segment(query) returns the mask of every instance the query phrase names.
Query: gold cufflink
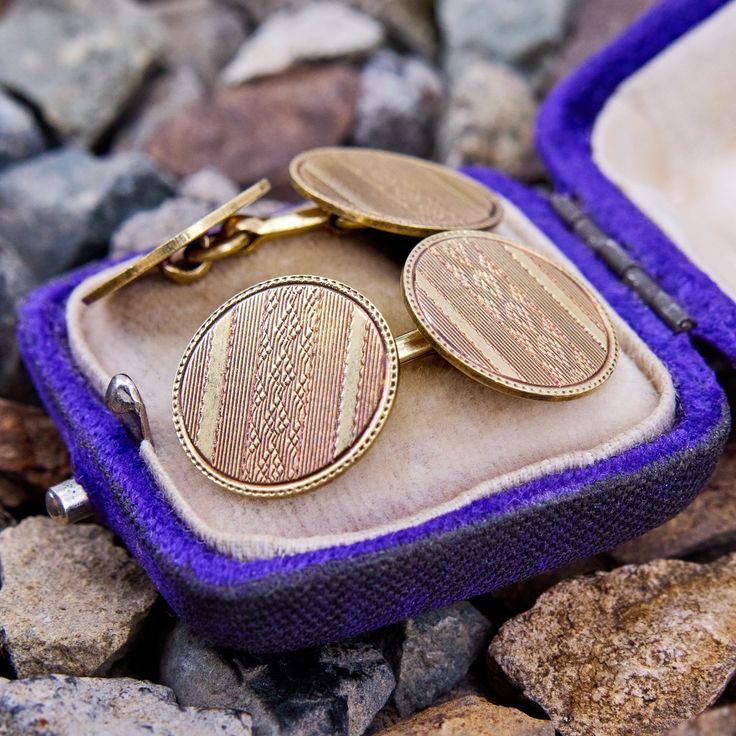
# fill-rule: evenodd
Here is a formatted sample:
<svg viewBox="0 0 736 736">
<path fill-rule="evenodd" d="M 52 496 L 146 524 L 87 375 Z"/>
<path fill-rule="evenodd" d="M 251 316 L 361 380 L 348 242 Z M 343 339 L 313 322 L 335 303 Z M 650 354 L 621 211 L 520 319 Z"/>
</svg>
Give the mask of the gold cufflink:
<svg viewBox="0 0 736 736">
<path fill-rule="evenodd" d="M 130 264 L 84 296 L 83 302 L 90 304 L 116 291 L 158 267 L 170 278 L 180 283 L 191 283 L 208 274 L 214 262 L 230 256 L 249 252 L 266 240 L 324 227 L 345 230 L 367 227 L 398 234 L 422 237 L 438 232 L 465 229 L 488 229 L 498 223 L 503 214 L 498 198 L 483 185 L 445 166 L 400 154 L 360 148 L 323 148 L 305 152 L 291 161 L 290 174 L 294 188 L 314 204 L 283 215 L 265 219 L 237 215 L 238 211 L 262 197 L 270 188 L 264 179 L 176 236 Z"/>
<path fill-rule="evenodd" d="M 335 280 L 311 276 L 288 276 L 265 281 L 237 294 L 217 309 L 194 335 L 179 364 L 173 388 L 173 415 L 177 434 L 186 453 L 203 474 L 230 490 L 255 497 L 281 497 L 311 490 L 331 480 L 355 463 L 375 440 L 387 420 L 397 392 L 400 364 L 434 351 L 470 377 L 494 389 L 531 399 L 568 400 L 584 396 L 605 382 L 614 370 L 619 352 L 615 331 L 604 305 L 574 275 L 535 252 L 487 232 L 465 231 L 436 233 L 420 242 L 410 254 L 401 276 L 405 301 L 418 329 L 395 338 L 377 308 L 359 292 Z"/>
</svg>

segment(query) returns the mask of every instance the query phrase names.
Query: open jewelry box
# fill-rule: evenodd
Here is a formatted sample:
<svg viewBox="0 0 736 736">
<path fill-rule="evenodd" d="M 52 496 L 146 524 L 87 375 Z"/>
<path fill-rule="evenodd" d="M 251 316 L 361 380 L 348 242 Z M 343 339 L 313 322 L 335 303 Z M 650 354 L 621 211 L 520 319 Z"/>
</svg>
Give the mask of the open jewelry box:
<svg viewBox="0 0 736 736">
<path fill-rule="evenodd" d="M 379 307 L 396 335 L 412 327 L 400 293 L 400 265 L 415 241 L 363 230 L 339 237 L 327 231 L 291 236 L 218 266 L 211 276 L 185 288 L 152 276 L 89 308 L 80 297 L 115 265 L 108 260 L 41 287 L 22 307 L 19 324 L 20 347 L 41 395 L 71 449 L 75 476 L 90 496 L 98 518 L 118 533 L 178 615 L 202 635 L 222 645 L 258 651 L 291 649 L 362 633 L 426 610 L 471 597 L 618 544 L 670 518 L 692 499 L 713 469 L 728 434 L 730 419 L 724 392 L 694 343 L 706 344 L 733 368 L 736 355 L 736 225 L 728 210 L 728 178 L 736 172 L 734 138 L 736 63 L 736 3 L 666 0 L 552 93 L 539 118 L 539 145 L 560 194 L 571 195 L 606 234 L 618 240 L 669 297 L 698 323 L 689 333 L 673 330 L 577 235 L 543 196 L 496 173 L 476 168 L 467 172 L 503 197 L 506 216 L 495 232 L 538 249 L 577 271 L 611 306 L 623 352 L 611 380 L 590 396 L 566 403 L 537 403 L 488 390 L 434 356 L 403 367 L 396 405 L 378 441 L 359 463 L 326 486 L 310 494 L 275 500 L 243 499 L 198 474 L 178 443 L 171 416 L 171 387 L 179 359 L 191 336 L 216 306 L 249 285 L 274 276 L 301 273 L 333 277 L 361 291 Z M 132 376 L 145 402 L 155 445 L 135 442 L 102 399 L 111 376 L 121 372 Z"/>
</svg>

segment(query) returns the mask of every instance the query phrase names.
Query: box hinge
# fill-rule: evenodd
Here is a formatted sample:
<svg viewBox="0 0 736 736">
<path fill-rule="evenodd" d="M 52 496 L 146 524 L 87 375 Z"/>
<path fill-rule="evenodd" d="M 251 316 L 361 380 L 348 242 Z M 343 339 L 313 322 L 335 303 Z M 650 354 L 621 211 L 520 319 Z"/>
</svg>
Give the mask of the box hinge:
<svg viewBox="0 0 736 736">
<path fill-rule="evenodd" d="M 559 216 L 572 231 L 607 264 L 609 268 L 645 302 L 675 333 L 690 331 L 696 326 L 696 322 L 681 305 L 659 286 L 655 280 L 634 260 L 620 243 L 606 235 L 586 212 L 577 203 L 573 198 L 567 195 L 547 190 L 543 193 Z"/>
</svg>

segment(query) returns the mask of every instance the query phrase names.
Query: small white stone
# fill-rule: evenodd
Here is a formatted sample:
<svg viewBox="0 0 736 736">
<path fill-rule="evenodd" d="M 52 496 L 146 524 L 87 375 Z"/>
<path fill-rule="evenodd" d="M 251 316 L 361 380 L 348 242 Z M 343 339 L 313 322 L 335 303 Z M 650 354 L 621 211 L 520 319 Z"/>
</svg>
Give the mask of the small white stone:
<svg viewBox="0 0 736 736">
<path fill-rule="evenodd" d="M 281 72 L 301 62 L 323 59 L 332 59 L 368 53 L 379 46 L 383 39 L 383 27 L 372 18 L 338 2 L 325 0 L 311 4 L 294 12 L 279 12 L 268 19 L 241 47 L 238 53 L 222 73 L 222 80 L 226 84 L 235 86 L 252 79 Z"/>
</svg>

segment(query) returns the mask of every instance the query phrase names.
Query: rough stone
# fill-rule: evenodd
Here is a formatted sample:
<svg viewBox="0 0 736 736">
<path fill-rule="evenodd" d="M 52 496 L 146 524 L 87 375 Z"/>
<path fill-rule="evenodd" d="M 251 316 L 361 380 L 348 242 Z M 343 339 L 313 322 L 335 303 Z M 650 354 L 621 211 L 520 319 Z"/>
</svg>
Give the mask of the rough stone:
<svg viewBox="0 0 736 736">
<path fill-rule="evenodd" d="M 429 708 L 407 720 L 396 724 L 380 732 L 380 736 L 453 736 L 554 736 L 554 728 L 550 722 L 530 717 L 518 710 L 494 704 L 476 695 L 469 695 Z"/>
<path fill-rule="evenodd" d="M 635 733 L 639 736 L 654 736 L 687 721 L 716 700 L 736 669 L 736 554 L 706 565 L 663 559 L 640 566 L 627 566 L 608 572 L 562 582 L 541 596 L 533 608 L 506 623 L 490 645 L 490 656 L 523 693 L 546 710 L 561 736 L 621 736 Z"/>
<path fill-rule="evenodd" d="M 501 64 L 479 61 L 466 67 L 452 88 L 448 107 L 438 129 L 438 153 L 441 160 L 453 167 L 469 164 L 478 164 L 501 169 L 516 177 L 531 178 L 541 170 L 534 150 L 533 137 L 536 107 L 531 88 L 519 74 Z"/>
<path fill-rule="evenodd" d="M 190 67 L 182 66 L 172 71 L 164 73 L 152 80 L 144 92 L 138 96 L 138 102 L 127 114 L 115 136 L 113 146 L 113 151 L 124 151 L 144 148 L 161 126 L 199 100 L 206 92 L 206 87 L 195 70 Z"/>
<path fill-rule="evenodd" d="M 200 219 L 210 211 L 211 207 L 203 202 L 179 197 L 167 200 L 154 209 L 137 213 L 127 220 L 112 236 L 111 253 L 117 257 L 133 252 L 149 250 L 172 237 L 182 230 Z"/>
<path fill-rule="evenodd" d="M 613 2 L 602 2 L 598 0 L 584 0 L 578 4 L 572 31 L 568 36 L 556 65 L 555 76 L 559 79 L 566 77 L 579 65 L 617 36 L 626 28 L 642 13 L 654 4 L 657 0 L 617 0 Z"/>
<path fill-rule="evenodd" d="M 45 120 L 62 138 L 81 145 L 92 145 L 106 131 L 144 80 L 145 75 L 161 49 L 162 37 L 157 23 L 146 9 L 127 0 L 25 0 L 11 5 L 0 22 L 0 82 L 30 101 L 41 110 Z"/>
<path fill-rule="evenodd" d="M 179 704 L 199 706 L 241 708 L 251 713 L 255 732 L 262 736 L 280 736 L 284 734 L 303 734 L 333 736 L 358 736 L 364 733 L 374 716 L 387 701 L 395 683 L 389 664 L 376 646 L 364 640 L 354 640 L 288 654 L 259 657 L 226 653 L 208 645 L 179 623 L 167 641 L 161 663 L 161 681 L 175 691 Z"/>
<path fill-rule="evenodd" d="M 195 71 L 204 82 L 213 83 L 219 72 L 234 56 L 246 37 L 246 25 L 238 12 L 215 0 L 164 0 L 152 5 L 152 11 L 166 31 L 165 40 L 164 62 L 171 68 L 189 67 Z"/>
<path fill-rule="evenodd" d="M 156 206 L 173 191 L 172 183 L 141 153 L 127 153 L 98 159 L 78 149 L 63 149 L 46 153 L 29 161 L 10 168 L 0 175 L 0 235 L 13 245 L 39 281 L 103 254 L 107 249 L 107 242 L 117 226 L 134 212 Z"/>
<path fill-rule="evenodd" d="M 133 639 L 140 624 L 155 602 L 157 595 L 145 574 L 121 547 L 116 545 L 110 532 L 95 524 L 86 524 L 65 528 L 45 517 L 29 517 L 18 525 L 0 532 L 0 562 L 2 566 L 2 587 L 0 591 L 0 637 L 16 674 L 21 677 L 50 673 L 88 675 L 104 673 L 124 652 Z"/>
<path fill-rule="evenodd" d="M 454 77 L 473 59 L 498 61 L 528 69 L 539 65 L 547 53 L 557 48 L 564 39 L 575 0 L 527 0 L 523 2 L 489 2 L 485 0 L 439 0 L 437 8 L 438 22 L 445 41 L 445 61 L 449 74 Z"/>
<path fill-rule="evenodd" d="M 434 20 L 434 0 L 347 0 L 344 4 L 357 9 L 373 17 L 385 26 L 393 40 L 405 48 L 429 58 L 436 54 L 437 40 L 437 31 Z M 262 23 L 275 13 L 287 10 L 295 11 L 304 7 L 312 0 L 230 0 L 245 11 L 257 23 Z"/>
<path fill-rule="evenodd" d="M 397 682 L 393 697 L 393 701 L 399 714 L 404 717 L 431 704 L 441 695 L 457 685 L 467 673 L 471 665 L 486 647 L 492 632 L 492 625 L 471 603 L 463 602 L 444 609 L 429 612 L 408 620 L 402 624 L 397 648 L 388 655 L 393 664 Z"/>
<path fill-rule="evenodd" d="M 179 707 L 170 689 L 149 682 L 124 678 L 109 679 L 50 675 L 26 680 L 0 681 L 0 731 L 7 736 L 148 736 L 210 736 L 214 734 L 225 736 L 248 736 L 252 733 L 249 716 L 242 712 Z"/>
<path fill-rule="evenodd" d="M 270 179 L 275 188 L 281 186 L 283 190 L 274 192 L 277 196 L 291 192 L 288 182 L 288 164 L 295 155 L 311 147 L 339 144 L 344 141 L 351 127 L 357 98 L 358 74 L 351 69 L 337 64 L 300 70 L 238 87 L 215 90 L 214 96 L 201 101 L 160 128 L 146 149 L 163 167 L 180 175 L 188 175 L 208 166 L 214 166 L 237 182 L 247 184 L 265 176 Z"/>
<path fill-rule="evenodd" d="M 179 183 L 178 196 L 205 203 L 215 207 L 235 197 L 240 190 L 239 186 L 231 179 L 215 168 L 207 167 L 185 178 Z"/>
<path fill-rule="evenodd" d="M 726 705 L 707 711 L 691 721 L 667 732 L 664 736 L 734 736 L 736 732 L 736 705 Z"/>
<path fill-rule="evenodd" d="M 388 49 L 377 53 L 363 68 L 353 138 L 356 145 L 392 150 L 428 158 L 433 153 L 435 125 L 443 103 L 443 81 L 432 67 L 417 57 L 403 57 Z"/>
<path fill-rule="evenodd" d="M 13 248 L 0 234 L 0 395 L 16 395 L 19 391 L 19 385 L 22 380 L 22 368 L 15 335 L 16 311 L 21 300 L 37 283 L 30 269 Z"/>
<path fill-rule="evenodd" d="M 35 119 L 28 109 L 9 96 L 0 92 L 0 168 L 44 151 L 45 145 L 44 137 Z"/>
<path fill-rule="evenodd" d="M 303 62 L 349 57 L 368 53 L 378 47 L 383 37 L 383 30 L 380 24 L 370 17 L 334 0 L 319 0 L 294 12 L 284 11 L 271 16 L 252 36 L 247 39 L 235 57 L 223 71 L 222 80 L 228 85 L 238 85 L 250 80 L 284 71 Z"/>
<path fill-rule="evenodd" d="M 71 472 L 67 450 L 58 432 L 49 417 L 39 408 L 0 398 L 0 474 L 10 474 L 36 486 L 47 487 L 67 478 Z"/>
<path fill-rule="evenodd" d="M 612 556 L 621 563 L 639 563 L 662 557 L 677 557 L 718 555 L 736 548 L 736 441 L 727 446 L 726 451 L 710 481 L 688 508 L 661 526 L 613 550 Z"/>
</svg>

